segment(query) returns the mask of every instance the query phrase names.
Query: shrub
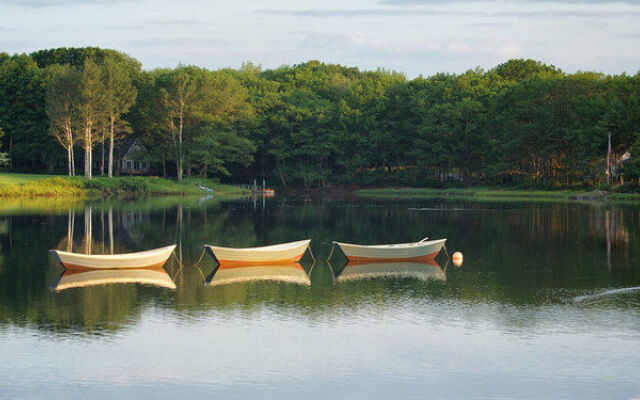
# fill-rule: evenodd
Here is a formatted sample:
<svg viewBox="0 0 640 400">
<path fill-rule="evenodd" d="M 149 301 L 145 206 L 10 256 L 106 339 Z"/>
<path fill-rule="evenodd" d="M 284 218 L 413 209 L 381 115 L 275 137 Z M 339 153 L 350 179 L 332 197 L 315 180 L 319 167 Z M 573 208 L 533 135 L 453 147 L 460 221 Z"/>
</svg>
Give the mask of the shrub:
<svg viewBox="0 0 640 400">
<path fill-rule="evenodd" d="M 639 186 L 629 182 L 619 186 L 614 189 L 614 192 L 619 193 L 640 193 L 640 188 Z"/>
<path fill-rule="evenodd" d="M 154 192 L 154 186 L 170 186 L 172 182 L 159 178 L 152 179 L 147 177 L 116 177 L 112 178 L 102 177 L 97 177 L 85 182 L 85 188 L 109 193 L 126 192 L 137 192 L 141 193 L 148 192 Z"/>
</svg>

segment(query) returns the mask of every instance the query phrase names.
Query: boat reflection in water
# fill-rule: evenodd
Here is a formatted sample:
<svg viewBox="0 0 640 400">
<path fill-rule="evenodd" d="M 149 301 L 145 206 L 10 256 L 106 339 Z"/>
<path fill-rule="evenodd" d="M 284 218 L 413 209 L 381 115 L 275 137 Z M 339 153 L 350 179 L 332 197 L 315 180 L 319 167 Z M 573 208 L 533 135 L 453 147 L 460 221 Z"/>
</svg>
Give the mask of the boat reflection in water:
<svg viewBox="0 0 640 400">
<path fill-rule="evenodd" d="M 72 288 L 79 288 L 93 286 L 115 284 L 136 284 L 147 285 L 176 290 L 176 285 L 166 271 L 162 267 L 156 268 L 116 269 L 102 269 L 98 270 L 82 269 L 66 269 L 62 274 L 57 282 L 53 286 L 53 291 L 60 291 Z"/>
<path fill-rule="evenodd" d="M 310 287 L 311 283 L 309 276 L 300 263 L 295 263 L 259 265 L 247 264 L 219 265 L 208 277 L 205 282 L 205 286 L 218 286 L 239 283 L 261 281 L 270 281 L 296 284 Z"/>
<path fill-rule="evenodd" d="M 393 262 L 383 261 L 372 261 L 368 262 L 356 261 L 349 261 L 338 275 L 334 277 L 334 282 L 337 283 L 357 280 L 383 278 L 384 279 L 392 278 L 396 279 L 409 278 L 418 279 L 424 281 L 446 281 L 446 277 L 445 270 L 441 269 L 438 263 L 433 259 L 428 261 L 397 261 Z"/>
</svg>

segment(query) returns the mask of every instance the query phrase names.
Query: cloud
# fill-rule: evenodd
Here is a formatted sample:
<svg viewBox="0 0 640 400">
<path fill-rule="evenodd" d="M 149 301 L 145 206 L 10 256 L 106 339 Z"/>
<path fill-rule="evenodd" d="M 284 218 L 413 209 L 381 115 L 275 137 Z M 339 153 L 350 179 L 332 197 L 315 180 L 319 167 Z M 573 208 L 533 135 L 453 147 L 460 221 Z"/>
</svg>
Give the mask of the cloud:
<svg viewBox="0 0 640 400">
<path fill-rule="evenodd" d="M 139 39 L 129 41 L 128 44 L 134 47 L 141 48 L 179 48 L 183 49 L 188 48 L 198 48 L 202 47 L 211 48 L 217 48 L 231 44 L 230 41 L 221 39 L 196 37 L 178 38 L 154 37 L 155 38 Z"/>
<path fill-rule="evenodd" d="M 148 29 L 160 29 L 164 30 L 170 28 L 182 29 L 183 30 L 191 28 L 200 28 L 213 25 L 212 23 L 194 19 L 180 19 L 170 20 L 165 20 L 137 21 L 133 23 L 124 23 L 120 25 L 124 28 L 133 29 L 146 31 Z"/>
<path fill-rule="evenodd" d="M 516 17 L 557 18 L 574 17 L 583 18 L 615 18 L 640 16 L 640 10 L 636 9 L 632 10 L 608 10 L 594 9 L 590 10 L 586 9 L 565 9 L 563 10 L 538 10 L 516 11 L 497 12 L 489 15 L 499 17 Z"/>
<path fill-rule="evenodd" d="M 342 33 L 332 33 L 308 32 L 298 44 L 298 47 L 302 49 L 313 49 L 314 53 L 318 51 L 352 55 L 356 53 L 361 54 L 373 55 L 382 53 L 387 54 L 397 53 L 397 49 L 390 42 L 359 33 L 346 34 Z"/>
<path fill-rule="evenodd" d="M 124 2 L 139 1 L 137 0 L 0 0 L 0 4 L 7 4 L 17 6 L 33 8 L 40 8 L 57 6 L 64 5 L 76 5 L 99 4 L 112 4 L 118 2 Z"/>
<path fill-rule="evenodd" d="M 316 17 L 320 18 L 351 17 L 382 16 L 389 17 L 425 15 L 443 15 L 493 17 L 553 18 L 577 17 L 582 18 L 615 18 L 640 16 L 640 9 L 611 10 L 595 9 L 552 9 L 538 10 L 534 9 L 506 11 L 481 11 L 435 8 L 413 7 L 405 8 L 380 8 L 358 9 L 314 9 L 293 11 L 289 10 L 262 10 L 258 12 L 275 15 L 286 15 L 300 17 Z"/>
<path fill-rule="evenodd" d="M 353 17 L 376 16 L 399 16 L 422 15 L 463 14 L 474 15 L 478 13 L 472 12 L 458 12 L 443 10 L 419 8 L 369 8 L 367 9 L 319 9 L 299 10 L 295 11 L 289 10 L 260 10 L 261 13 L 276 15 L 285 15 L 301 17 Z"/>
<path fill-rule="evenodd" d="M 471 23 L 464 23 L 463 25 L 470 28 L 504 28 L 513 26 L 513 23 L 509 22 L 475 22 Z"/>
<path fill-rule="evenodd" d="M 5 51 L 10 52 L 14 51 L 19 52 L 24 52 L 24 50 L 21 51 L 13 49 L 27 49 L 32 48 L 38 43 L 34 41 L 27 39 L 21 39 L 9 40 L 3 39 L 5 40 L 0 40 L 0 52 Z"/>
<path fill-rule="evenodd" d="M 502 60 L 520 55 L 523 51 L 518 45 L 507 43 L 481 43 L 472 40 L 464 41 L 441 41 L 440 43 L 422 39 L 409 43 L 377 38 L 359 33 L 348 34 L 338 33 L 329 34 L 316 32 L 299 32 L 304 37 L 298 44 L 299 48 L 309 51 L 310 58 L 331 59 L 339 59 L 343 57 L 355 57 L 366 62 L 366 67 L 375 69 L 380 66 L 401 70 L 397 67 L 418 63 L 420 64 L 434 60 L 450 59 L 461 60 L 474 60 L 487 57 L 497 60 Z M 476 64 L 469 64 L 464 67 L 468 68 Z"/>
<path fill-rule="evenodd" d="M 522 50 L 519 46 L 513 45 L 506 45 L 502 46 L 499 46 L 499 47 L 495 49 L 495 53 L 502 57 L 506 59 L 511 58 L 516 58 L 522 56 L 523 51 Z"/>
<path fill-rule="evenodd" d="M 522 3 L 526 4 L 545 3 L 586 4 L 621 3 L 637 5 L 640 4 L 640 0 L 518 0 Z M 430 5 L 452 4 L 452 1 L 442 0 L 383 0 L 379 3 L 383 4 L 401 6 Z M 470 3 L 474 2 L 478 3 L 482 2 L 486 4 L 486 0 L 453 0 L 453 2 L 464 3 Z"/>
<path fill-rule="evenodd" d="M 177 19 L 173 20 L 161 20 L 151 21 L 147 22 L 147 25 L 170 26 L 174 26 L 178 25 L 183 26 L 195 26 L 208 25 L 209 23 L 202 21 L 194 19 Z"/>
<path fill-rule="evenodd" d="M 473 51 L 473 47 L 463 43 L 451 43 L 446 46 L 446 50 L 449 52 L 454 53 L 469 53 Z"/>
</svg>

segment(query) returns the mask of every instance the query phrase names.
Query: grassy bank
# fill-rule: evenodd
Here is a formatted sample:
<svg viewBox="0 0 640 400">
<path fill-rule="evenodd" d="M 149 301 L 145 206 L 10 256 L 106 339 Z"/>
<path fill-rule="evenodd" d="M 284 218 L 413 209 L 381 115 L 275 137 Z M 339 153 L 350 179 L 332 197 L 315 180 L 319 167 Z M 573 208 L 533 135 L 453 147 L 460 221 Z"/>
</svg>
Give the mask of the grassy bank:
<svg viewBox="0 0 640 400">
<path fill-rule="evenodd" d="M 446 189 L 424 188 L 381 188 L 356 190 L 355 194 L 362 196 L 381 197 L 414 198 L 442 198 L 451 197 L 481 200 L 511 200 L 534 201 L 570 201 L 574 200 L 583 201 L 636 202 L 640 202 L 640 194 L 634 193 L 616 193 L 601 191 L 588 192 L 572 190 L 512 190 L 501 187 L 477 187 L 473 188 L 456 188 Z"/>
<path fill-rule="evenodd" d="M 56 176 L 4 173 L 0 173 L 0 197 L 38 197 L 42 196 L 55 197 L 61 196 L 74 197 L 80 197 L 108 195 L 149 194 L 199 194 L 208 193 L 199 189 L 198 183 L 215 191 L 211 194 L 230 194 L 243 193 L 242 189 L 234 186 L 221 184 L 214 181 L 200 178 L 188 178 L 181 182 L 161 178 L 143 177 L 117 177 L 111 178 L 99 177 L 88 180 L 78 177 L 73 178 Z"/>
<path fill-rule="evenodd" d="M 72 210 L 82 213 L 89 205 L 94 212 L 106 212 L 110 209 L 129 210 L 136 212 L 142 211 L 174 208 L 178 205 L 189 208 L 196 209 L 242 198 L 244 194 L 223 194 L 225 195 L 206 196 L 206 200 L 202 196 L 190 195 L 184 196 L 180 195 L 136 196 L 127 196 L 123 197 L 115 196 L 105 198 L 57 196 L 18 197 L 18 196 L 0 198 L 0 216 L 13 215 L 66 215 Z"/>
</svg>

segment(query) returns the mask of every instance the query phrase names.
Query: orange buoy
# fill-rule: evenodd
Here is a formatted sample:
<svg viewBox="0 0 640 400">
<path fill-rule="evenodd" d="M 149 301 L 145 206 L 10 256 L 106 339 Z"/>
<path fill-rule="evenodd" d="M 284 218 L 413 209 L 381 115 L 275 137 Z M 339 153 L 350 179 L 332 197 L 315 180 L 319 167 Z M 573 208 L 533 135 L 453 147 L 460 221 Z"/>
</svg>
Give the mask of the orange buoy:
<svg viewBox="0 0 640 400">
<path fill-rule="evenodd" d="M 453 263 L 458 267 L 460 267 L 463 263 L 463 254 L 460 252 L 455 252 L 452 257 Z"/>
</svg>

